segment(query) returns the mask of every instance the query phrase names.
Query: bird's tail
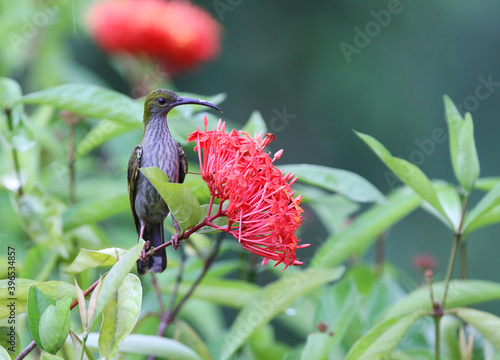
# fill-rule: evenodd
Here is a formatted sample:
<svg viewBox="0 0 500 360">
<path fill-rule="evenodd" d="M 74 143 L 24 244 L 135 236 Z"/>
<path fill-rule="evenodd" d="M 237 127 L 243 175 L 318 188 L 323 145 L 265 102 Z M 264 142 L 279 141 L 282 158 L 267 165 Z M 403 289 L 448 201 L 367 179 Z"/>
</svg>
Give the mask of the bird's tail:
<svg viewBox="0 0 500 360">
<path fill-rule="evenodd" d="M 167 265 L 167 260 L 165 247 L 154 253 L 151 257 L 144 261 L 138 260 L 137 263 L 137 269 L 139 274 L 141 275 L 145 274 L 148 270 L 155 273 L 161 273 L 166 269 Z M 164 238 L 163 223 L 157 223 L 155 224 L 147 224 L 145 227 L 143 236 L 145 241 L 149 241 L 149 248 L 145 249 L 147 252 L 151 247 L 156 248 L 164 243 Z"/>
</svg>

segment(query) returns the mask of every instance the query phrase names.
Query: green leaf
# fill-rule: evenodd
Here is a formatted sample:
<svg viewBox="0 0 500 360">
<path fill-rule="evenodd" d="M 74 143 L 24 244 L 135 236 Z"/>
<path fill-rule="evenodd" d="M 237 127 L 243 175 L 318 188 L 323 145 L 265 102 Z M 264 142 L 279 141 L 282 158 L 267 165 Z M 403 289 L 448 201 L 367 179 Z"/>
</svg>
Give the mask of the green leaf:
<svg viewBox="0 0 500 360">
<path fill-rule="evenodd" d="M 111 269 L 106 275 L 103 280 L 93 318 L 90 322 L 91 324 L 90 329 L 93 323 L 101 313 L 108 302 L 114 297 L 116 292 L 134 265 L 135 265 L 139 255 L 144 246 L 144 241 L 141 240 L 138 244 L 133 247 L 124 255 L 120 259 Z"/>
<path fill-rule="evenodd" d="M 445 309 L 450 309 L 460 306 L 466 306 L 483 302 L 500 299 L 500 284 L 488 281 L 476 280 L 455 280 L 450 282 L 447 299 L 446 300 Z M 400 301 L 385 311 L 384 316 L 385 319 L 422 310 L 432 311 L 428 286 L 424 286 L 413 291 Z M 438 282 L 433 284 L 434 296 L 440 300 L 444 290 L 444 282 Z"/>
<path fill-rule="evenodd" d="M 12 108 L 15 102 L 22 97 L 22 91 L 21 87 L 18 82 L 10 78 L 0 77 L 0 109 Z"/>
<path fill-rule="evenodd" d="M 403 159 L 393 157 L 387 149 L 379 142 L 374 138 L 368 135 L 356 132 L 356 133 L 375 153 L 390 170 L 403 182 L 409 186 L 426 201 L 439 212 L 446 217 L 447 216 L 443 209 L 438 197 L 437 193 L 431 182 L 423 172 L 415 165 Z"/>
<path fill-rule="evenodd" d="M 119 351 L 123 353 L 129 353 L 147 355 L 152 355 L 160 358 L 169 358 L 179 360 L 202 360 L 202 358 L 194 351 L 185 345 L 177 341 L 167 338 L 149 335 L 132 334 L 127 336 L 121 345 Z M 92 332 L 87 339 L 87 346 L 90 348 L 97 348 L 98 338 L 98 334 Z"/>
<path fill-rule="evenodd" d="M 8 355 L 7 359 L 14 358 L 18 356 L 21 350 L 21 339 L 15 330 L 17 326 L 11 324 L 4 326 L 0 327 L 0 349 L 8 349 L 7 355 Z M 0 350 L 0 360 L 2 355 Z"/>
<path fill-rule="evenodd" d="M 239 309 L 246 305 L 248 302 L 258 294 L 260 289 L 257 285 L 240 280 L 230 279 L 204 278 L 196 288 L 192 295 L 192 297 L 218 304 L 219 305 L 227 306 Z M 194 282 L 190 281 L 184 281 L 179 285 L 178 290 L 179 296 L 184 296 L 189 290 Z M 171 294 L 175 285 L 172 283 L 161 287 L 162 291 Z"/>
<path fill-rule="evenodd" d="M 477 229 L 494 224 L 499 223 L 500 221 L 500 205 L 497 205 L 489 210 L 478 218 L 477 218 L 466 227 L 465 233 L 468 234 Z"/>
<path fill-rule="evenodd" d="M 30 288 L 28 294 L 28 320 L 31 334 L 34 340 L 39 347 L 44 350 L 43 344 L 41 340 L 40 333 L 40 322 L 42 316 L 49 306 L 52 306 L 56 304 L 56 300 L 50 296 L 44 293 L 33 285 Z"/>
<path fill-rule="evenodd" d="M 36 285 L 37 288 L 53 298 L 60 299 L 70 294 L 74 300 L 76 297 L 74 286 L 62 281 L 48 281 L 41 283 L 32 280 L 17 278 L 16 283 L 15 291 L 13 294 L 10 290 L 8 280 L 0 280 L 0 319 L 7 318 L 10 312 L 9 305 L 13 300 L 7 300 L 15 296 L 17 299 L 14 306 L 16 306 L 15 310 L 17 315 L 27 312 L 27 307 L 28 293 L 31 285 Z"/>
<path fill-rule="evenodd" d="M 53 355 L 46 352 L 42 352 L 41 357 L 40 355 L 40 360 L 63 360 L 65 359 L 58 357 L 60 356 Z"/>
<path fill-rule="evenodd" d="M 268 285 L 261 290 L 239 313 L 227 335 L 220 359 L 228 359 L 252 334 L 257 329 L 261 326 L 267 323 L 293 303 L 298 297 L 308 292 L 317 287 L 337 279 L 344 273 L 344 267 L 340 267 L 333 269 L 309 269 L 290 274 Z"/>
<path fill-rule="evenodd" d="M 466 113 L 464 120 L 449 97 L 444 95 L 444 103 L 448 125 L 450 150 L 451 160 L 456 178 L 465 190 L 469 193 L 472 189 L 476 180 L 479 176 L 480 168 L 473 133 L 473 122 L 470 113 Z"/>
<path fill-rule="evenodd" d="M 179 341 L 198 353 L 202 359 L 207 360 L 212 360 L 209 349 L 203 340 L 193 328 L 186 322 L 181 319 L 177 318 L 171 326 L 173 327 L 173 339 Z"/>
<path fill-rule="evenodd" d="M 197 199 L 185 184 L 169 183 L 168 178 L 159 168 L 153 167 L 146 168 L 141 168 L 140 170 L 152 184 L 165 201 L 180 227 L 185 230 L 197 224 L 201 215 L 200 205 Z"/>
<path fill-rule="evenodd" d="M 119 248 L 108 248 L 97 251 L 93 250 L 81 249 L 80 250 L 77 256 L 73 261 L 64 271 L 64 273 L 71 274 L 81 273 L 86 270 L 97 267 L 114 265 L 120 257 L 121 258 L 125 253 L 126 255 L 127 250 Z"/>
<path fill-rule="evenodd" d="M 115 121 L 105 119 L 102 120 L 90 130 L 76 146 L 75 155 L 75 159 L 77 160 L 89 152 L 113 138 L 132 130 L 141 128 L 142 124 L 141 122 L 133 123 L 119 123 Z"/>
<path fill-rule="evenodd" d="M 369 202 L 386 203 L 386 197 L 372 184 L 358 174 L 345 170 L 326 167 L 325 166 L 304 164 L 293 164 L 291 165 L 280 166 L 281 170 L 285 173 L 291 172 L 298 176 L 298 181 L 325 189 L 331 191 L 336 192 L 345 197 L 357 202 Z"/>
<path fill-rule="evenodd" d="M 103 310 L 103 319 L 99 335 L 99 348 L 101 357 L 112 359 L 116 356 L 120 345 L 133 329 L 139 316 L 142 302 L 142 289 L 140 280 L 135 274 L 128 274 L 111 299 L 106 305 Z"/>
<path fill-rule="evenodd" d="M 70 323 L 70 306 L 72 302 L 72 298 L 69 295 L 55 303 L 55 305 L 50 305 L 43 313 L 40 318 L 39 331 L 40 340 L 42 345 L 41 348 L 49 353 L 54 354 L 62 347 L 69 333 Z"/>
<path fill-rule="evenodd" d="M 65 84 L 26 95 L 21 99 L 22 103 L 51 105 L 57 108 L 71 111 L 84 116 L 100 119 L 108 119 L 120 123 L 141 123 L 143 112 L 143 105 L 127 96 L 114 91 L 93 85 L 83 84 Z"/>
<path fill-rule="evenodd" d="M 9 354 L 6 349 L 2 346 L 0 344 L 0 360 L 11 360 L 11 358 Z"/>
<path fill-rule="evenodd" d="M 483 178 L 479 178 L 476 182 L 474 188 L 478 190 L 486 191 L 490 191 L 491 190 L 499 183 L 500 183 L 500 177 L 485 177 Z"/>
<path fill-rule="evenodd" d="M 328 360 L 328 355 L 329 347 L 331 339 L 331 336 L 326 333 L 313 333 L 308 335 L 306 344 L 302 352 L 301 360 Z"/>
<path fill-rule="evenodd" d="M 464 232 L 468 230 L 469 226 L 474 226 L 474 222 L 480 221 L 482 216 L 487 215 L 490 210 L 496 206 L 500 205 L 500 183 L 499 183 L 485 194 L 482 198 L 470 212 L 466 215 L 463 227 Z"/>
<path fill-rule="evenodd" d="M 360 360 L 364 359 L 368 360 L 387 359 L 404 335 L 415 322 L 427 313 L 420 311 L 411 314 L 393 317 L 380 323 L 373 328 L 353 345 L 346 357 L 346 360 Z"/>
<path fill-rule="evenodd" d="M 356 254 L 361 252 L 368 248 L 375 240 L 378 236 L 418 207 L 421 201 L 420 197 L 406 187 L 395 191 L 388 198 L 388 203 L 374 206 L 356 218 L 351 225 L 341 230 L 334 235 L 328 238 L 317 251 L 312 260 L 311 266 L 316 267 L 334 267 L 349 258 L 352 254 Z"/>
<path fill-rule="evenodd" d="M 63 213 L 63 227 L 64 231 L 68 231 L 80 226 L 105 220 L 122 212 L 129 211 L 130 207 L 129 198 L 125 191 L 116 194 L 110 195 L 80 202 L 67 208 Z"/>
<path fill-rule="evenodd" d="M 267 133 L 267 127 L 265 122 L 260 112 L 256 110 L 252 112 L 252 113 L 246 124 L 243 126 L 242 130 L 246 132 L 251 135 L 264 133 L 263 134 Z"/>
<path fill-rule="evenodd" d="M 77 355 L 81 354 L 82 348 L 82 342 L 78 337 L 76 334 L 74 334 L 70 329 L 69 334 L 70 336 L 72 341 L 74 350 Z M 83 360 L 95 360 L 94 356 L 92 354 L 88 348 L 86 345 L 84 349 Z"/>
<path fill-rule="evenodd" d="M 496 350 L 500 352 L 500 318 L 490 313 L 478 310 L 467 308 L 457 308 L 453 310 L 453 313 L 467 323 L 473 326 L 494 346 Z"/>
</svg>

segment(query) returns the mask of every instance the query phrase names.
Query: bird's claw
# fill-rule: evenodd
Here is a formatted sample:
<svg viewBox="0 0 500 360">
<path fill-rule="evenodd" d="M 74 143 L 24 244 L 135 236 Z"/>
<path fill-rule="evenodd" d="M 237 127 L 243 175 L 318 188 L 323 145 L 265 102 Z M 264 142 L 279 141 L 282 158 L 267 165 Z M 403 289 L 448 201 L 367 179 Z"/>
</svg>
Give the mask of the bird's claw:
<svg viewBox="0 0 500 360">
<path fill-rule="evenodd" d="M 139 260 L 143 261 L 147 260 L 148 257 L 147 253 L 150 247 L 149 246 L 149 241 L 146 241 L 144 246 L 139 256 Z"/>
<path fill-rule="evenodd" d="M 174 250 L 178 250 L 177 249 L 181 243 L 181 234 L 177 233 L 177 234 L 172 235 L 171 242 L 172 240 L 172 246 Z"/>
</svg>

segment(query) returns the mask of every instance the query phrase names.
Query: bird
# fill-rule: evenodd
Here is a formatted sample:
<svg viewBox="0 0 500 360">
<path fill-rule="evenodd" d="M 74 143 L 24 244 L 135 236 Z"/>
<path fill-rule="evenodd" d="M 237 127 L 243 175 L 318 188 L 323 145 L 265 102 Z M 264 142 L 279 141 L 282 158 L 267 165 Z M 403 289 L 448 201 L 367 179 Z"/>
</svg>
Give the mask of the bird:
<svg viewBox="0 0 500 360">
<path fill-rule="evenodd" d="M 157 89 L 150 92 L 145 99 L 143 121 L 143 137 L 140 143 L 134 147 L 128 163 L 127 177 L 129 198 L 135 227 L 138 234 L 138 242 L 142 238 L 145 242 L 145 246 L 137 263 L 137 269 L 139 274 L 143 275 L 150 271 L 154 273 L 161 273 L 166 269 L 167 261 L 165 247 L 157 251 L 146 259 L 146 252 L 163 244 L 164 238 L 163 222 L 169 213 L 169 208 L 163 199 L 146 177 L 138 169 L 152 166 L 160 168 L 168 177 L 170 183 L 183 183 L 187 170 L 187 158 L 181 145 L 175 141 L 171 135 L 167 122 L 167 115 L 170 110 L 177 106 L 188 104 L 194 104 L 209 107 L 222 112 L 218 107 L 206 101 L 188 97 L 182 97 L 170 90 L 164 89 Z M 177 223 L 173 217 L 174 224 L 177 228 Z"/>
</svg>

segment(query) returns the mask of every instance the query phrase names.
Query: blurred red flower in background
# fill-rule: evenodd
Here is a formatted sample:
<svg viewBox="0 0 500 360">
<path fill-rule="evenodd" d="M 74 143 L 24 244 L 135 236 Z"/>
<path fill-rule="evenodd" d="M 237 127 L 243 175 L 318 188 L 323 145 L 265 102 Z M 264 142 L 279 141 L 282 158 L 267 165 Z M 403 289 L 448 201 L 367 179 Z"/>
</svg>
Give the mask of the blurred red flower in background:
<svg viewBox="0 0 500 360">
<path fill-rule="evenodd" d="M 198 130 L 189 135 L 188 142 L 195 141 L 199 157 L 202 177 L 209 187 L 211 195 L 210 207 L 217 198 L 220 202 L 219 211 L 228 218 L 228 225 L 223 227 L 212 224 L 208 225 L 229 233 L 236 237 L 244 248 L 264 258 L 263 265 L 270 259 L 277 261 L 276 265 L 282 262 L 286 265 L 302 265 L 300 261 L 296 260 L 295 249 L 309 246 L 309 244 L 297 246 L 296 230 L 301 223 L 303 211 L 300 206 L 302 196 L 293 197 L 291 186 L 296 179 L 293 174 L 283 175 L 281 171 L 273 165 L 274 160 L 280 157 L 283 151 L 278 151 L 273 159 L 263 150 L 275 137 L 269 133 L 264 139 L 261 135 L 254 138 L 242 131 L 232 130 L 229 134 L 225 134 L 225 123 L 220 122 L 215 130 L 207 131 L 207 122 L 205 118 L 205 131 Z M 226 200 L 228 207 L 223 207 Z"/>
<path fill-rule="evenodd" d="M 434 270 L 438 267 L 438 262 L 435 256 L 429 254 L 421 253 L 423 254 L 418 254 L 413 257 L 413 266 L 418 270 L 424 272 L 427 270 Z"/>
<path fill-rule="evenodd" d="M 145 55 L 163 62 L 171 73 L 177 72 L 195 67 L 201 63 L 213 59 L 220 51 L 220 40 L 221 26 L 204 10 L 188 1 L 139 0 L 111 0 L 95 3 L 88 13 L 87 20 L 91 34 L 99 46 L 105 51 L 111 53 L 127 53 L 137 56 Z"/>
</svg>

